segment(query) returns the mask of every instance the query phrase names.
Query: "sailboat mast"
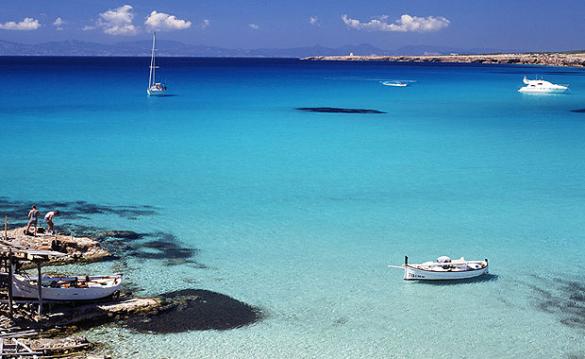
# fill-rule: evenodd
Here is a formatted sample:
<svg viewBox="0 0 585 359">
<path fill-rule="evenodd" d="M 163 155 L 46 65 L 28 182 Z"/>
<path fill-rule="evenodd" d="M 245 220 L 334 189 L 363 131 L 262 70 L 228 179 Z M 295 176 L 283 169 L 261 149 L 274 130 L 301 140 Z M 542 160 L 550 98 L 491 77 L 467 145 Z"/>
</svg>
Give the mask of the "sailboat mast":
<svg viewBox="0 0 585 359">
<path fill-rule="evenodd" d="M 155 51 L 156 37 L 156 33 L 153 33 L 153 41 L 151 57 L 150 69 L 149 78 L 149 82 L 148 87 L 150 88 L 155 81 L 156 81 L 155 76 Z"/>
<path fill-rule="evenodd" d="M 156 83 L 156 32 L 154 32 L 153 35 L 153 48 L 152 53 L 153 71 L 153 84 Z"/>
</svg>

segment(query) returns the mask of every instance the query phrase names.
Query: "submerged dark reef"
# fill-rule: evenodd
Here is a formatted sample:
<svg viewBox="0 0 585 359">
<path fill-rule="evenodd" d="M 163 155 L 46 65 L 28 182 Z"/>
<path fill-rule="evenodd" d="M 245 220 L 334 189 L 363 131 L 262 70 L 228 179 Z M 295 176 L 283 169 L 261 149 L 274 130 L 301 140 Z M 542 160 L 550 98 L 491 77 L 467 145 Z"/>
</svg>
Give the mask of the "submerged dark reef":
<svg viewBox="0 0 585 359">
<path fill-rule="evenodd" d="M 101 242 L 105 248 L 118 258 L 132 257 L 145 259 L 164 260 L 166 265 L 171 265 L 188 264 L 193 267 L 203 269 L 208 267 L 195 261 L 195 256 L 200 252 L 196 249 L 184 246 L 181 242 L 174 234 L 166 232 L 159 232 L 141 233 L 128 230 L 108 230 L 101 228 L 89 226 L 69 224 L 64 224 L 58 228 L 67 235 L 84 236 L 95 238 Z"/>
<path fill-rule="evenodd" d="M 585 282 L 583 281 L 560 278 L 547 279 L 537 276 L 532 276 L 537 280 L 538 284 L 531 283 L 526 285 L 535 292 L 536 298 L 535 305 L 539 310 L 556 315 L 561 323 L 570 327 L 578 329 L 585 330 Z"/>
<path fill-rule="evenodd" d="M 68 223 L 65 223 L 57 223 L 57 230 L 62 234 L 75 236 L 96 238 L 114 255 L 114 259 L 129 256 L 146 259 L 164 260 L 166 265 L 188 264 L 197 268 L 207 268 L 193 259 L 199 251 L 182 245 L 180 240 L 174 234 L 163 232 L 141 233 L 124 230 L 109 230 L 99 227 Z M 5 197 L 0 197 L 0 213 L 8 216 L 10 228 L 13 228 L 26 225 L 26 218 L 32 204 L 36 204 L 42 213 L 55 209 L 60 211 L 59 222 L 63 220 L 70 220 L 89 219 L 96 215 L 114 215 L 125 219 L 134 220 L 144 216 L 158 215 L 158 208 L 148 205 L 135 205 L 129 206 L 96 204 L 85 201 L 30 201 L 12 200 Z M 41 226 L 45 223 L 40 221 Z"/>
<path fill-rule="evenodd" d="M 359 114 L 383 114 L 386 113 L 378 110 L 368 109 L 358 109 L 346 108 L 324 107 L 301 107 L 296 110 L 308 112 L 331 113 Z"/>
<path fill-rule="evenodd" d="M 195 330 L 225 330 L 237 328 L 253 324 L 264 317 L 260 309 L 242 302 L 223 294 L 201 289 L 185 289 L 178 291 L 167 293 L 160 296 L 171 307 L 155 316 L 143 317 L 133 317 L 126 321 L 126 327 L 136 332 L 161 334 L 176 333 Z"/>
<path fill-rule="evenodd" d="M 581 108 L 583 109 L 577 109 L 571 110 L 571 112 L 578 113 L 585 113 L 585 108 Z"/>
<path fill-rule="evenodd" d="M 11 221 L 15 220 L 20 222 L 26 219 L 27 214 L 33 204 L 36 204 L 39 209 L 43 213 L 50 210 L 60 210 L 60 219 L 88 219 L 89 216 L 98 214 L 103 215 L 115 215 L 122 218 L 134 220 L 142 216 L 150 216 L 158 214 L 157 208 L 149 205 L 125 206 L 111 206 L 92 203 L 84 201 L 27 201 L 11 200 L 5 197 L 0 197 L 0 213 L 6 214 Z"/>
</svg>

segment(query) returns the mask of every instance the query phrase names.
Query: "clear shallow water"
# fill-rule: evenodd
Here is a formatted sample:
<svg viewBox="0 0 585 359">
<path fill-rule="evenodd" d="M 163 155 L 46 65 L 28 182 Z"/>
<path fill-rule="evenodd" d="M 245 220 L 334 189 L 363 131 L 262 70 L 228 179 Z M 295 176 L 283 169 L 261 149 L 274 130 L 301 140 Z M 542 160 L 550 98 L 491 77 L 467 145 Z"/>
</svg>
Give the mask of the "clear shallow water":
<svg viewBox="0 0 585 359">
<path fill-rule="evenodd" d="M 194 287 L 217 291 L 265 309 L 268 318 L 252 326 L 223 332 L 211 331 L 164 335 L 133 334 L 123 329 L 104 327 L 89 331 L 90 338 L 115 342 L 114 353 L 119 357 L 155 358 L 412 357 L 471 357 L 488 353 L 494 357 L 562 357 L 585 354 L 585 317 L 577 286 L 584 285 L 585 213 L 585 114 L 570 111 L 585 108 L 585 72 L 579 70 L 507 66 L 405 65 L 374 63 L 313 63 L 285 60 L 161 59 L 162 73 L 175 97 L 146 98 L 147 59 L 90 59 L 0 58 L 4 90 L 0 102 L 1 195 L 16 201 L 85 201 L 108 205 L 153 205 L 160 213 L 134 220 L 101 214 L 76 222 L 118 229 L 171 232 L 186 246 L 199 250 L 196 260 L 208 269 L 187 264 L 166 266 L 164 261 L 125 258 L 126 278 L 149 294 Z M 436 285 L 403 282 L 401 272 L 386 268 L 389 263 L 400 264 L 407 253 L 416 262 L 444 255 L 491 259 L 493 280 L 454 285 Z M 572 85 L 567 95 L 533 96 L 516 93 L 523 75 L 542 74 L 552 81 Z M 380 115 L 300 113 L 293 108 L 310 106 L 378 109 L 388 113 Z M 383 87 L 378 81 L 396 79 L 417 81 L 407 88 Z M 94 271 L 108 272 L 119 268 L 119 263 L 92 264 Z"/>
</svg>

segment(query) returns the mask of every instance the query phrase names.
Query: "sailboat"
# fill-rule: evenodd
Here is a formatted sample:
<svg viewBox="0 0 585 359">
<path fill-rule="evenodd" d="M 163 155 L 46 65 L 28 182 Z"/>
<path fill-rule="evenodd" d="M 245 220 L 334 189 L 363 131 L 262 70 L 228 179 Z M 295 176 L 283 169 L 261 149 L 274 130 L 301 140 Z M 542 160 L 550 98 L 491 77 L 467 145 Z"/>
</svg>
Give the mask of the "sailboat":
<svg viewBox="0 0 585 359">
<path fill-rule="evenodd" d="M 150 96 L 162 96 L 166 94 L 167 88 L 165 84 L 160 82 L 156 82 L 156 70 L 159 66 L 156 66 L 156 55 L 155 57 L 156 49 L 156 33 L 153 33 L 152 53 L 151 58 L 150 66 L 149 81 L 147 89 L 147 94 Z"/>
</svg>

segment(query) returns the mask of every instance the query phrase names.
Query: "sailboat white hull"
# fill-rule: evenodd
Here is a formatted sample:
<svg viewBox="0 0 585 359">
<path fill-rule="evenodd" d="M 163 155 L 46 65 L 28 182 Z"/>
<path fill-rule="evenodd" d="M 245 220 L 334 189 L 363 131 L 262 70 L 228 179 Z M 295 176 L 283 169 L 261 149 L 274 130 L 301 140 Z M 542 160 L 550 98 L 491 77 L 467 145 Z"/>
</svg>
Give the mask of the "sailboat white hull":
<svg viewBox="0 0 585 359">
<path fill-rule="evenodd" d="M 166 95 L 166 90 L 151 89 L 147 89 L 147 94 L 150 96 L 162 96 Z"/>
</svg>

